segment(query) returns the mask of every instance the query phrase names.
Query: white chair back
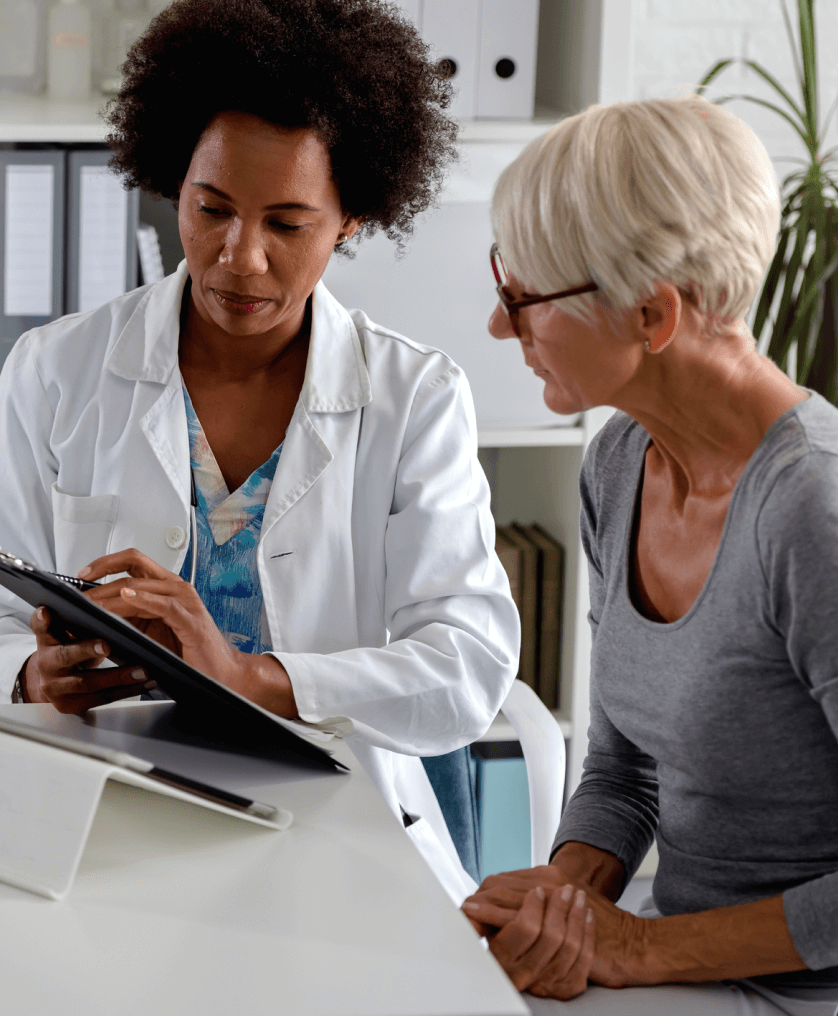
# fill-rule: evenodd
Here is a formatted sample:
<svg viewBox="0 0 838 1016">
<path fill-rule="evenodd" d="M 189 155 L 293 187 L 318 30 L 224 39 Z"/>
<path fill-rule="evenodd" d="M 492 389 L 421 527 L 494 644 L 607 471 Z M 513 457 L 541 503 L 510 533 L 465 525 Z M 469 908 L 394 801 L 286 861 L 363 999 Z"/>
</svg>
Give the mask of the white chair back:
<svg viewBox="0 0 838 1016">
<path fill-rule="evenodd" d="M 531 857 L 532 866 L 547 864 L 551 847 L 559 824 L 565 781 L 566 753 L 564 737 L 557 721 L 531 688 L 519 680 L 515 680 L 501 709 L 518 737 L 526 765 L 530 801 Z"/>
</svg>

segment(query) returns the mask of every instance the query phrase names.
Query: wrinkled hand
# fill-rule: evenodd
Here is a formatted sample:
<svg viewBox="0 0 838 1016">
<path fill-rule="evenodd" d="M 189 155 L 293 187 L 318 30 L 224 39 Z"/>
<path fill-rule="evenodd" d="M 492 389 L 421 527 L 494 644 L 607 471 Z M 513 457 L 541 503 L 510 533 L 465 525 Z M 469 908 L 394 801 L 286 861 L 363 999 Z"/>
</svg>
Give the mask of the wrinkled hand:
<svg viewBox="0 0 838 1016">
<path fill-rule="evenodd" d="M 514 983 L 529 981 L 526 989 L 535 994 L 548 993 L 549 997 L 565 999 L 585 989 L 580 976 L 584 968 L 585 979 L 609 987 L 622 987 L 630 984 L 647 983 L 641 974 L 647 922 L 620 909 L 588 886 L 571 885 L 574 907 L 565 898 L 569 890 L 557 884 L 563 874 L 554 864 L 528 870 L 491 876 L 462 907 L 478 930 L 488 929 L 490 947 Z M 570 921 L 576 909 L 591 910 L 590 930 L 595 933 L 589 962 L 584 940 L 575 953 L 578 931 L 570 932 Z M 532 938 L 538 914 L 532 901 L 524 916 L 525 905 L 534 896 L 536 886 L 541 886 L 547 898 L 559 897 L 565 905 L 563 913 L 557 904 L 544 905 L 539 929 Z M 505 938 L 501 940 L 501 950 L 497 953 L 491 944 L 511 926 L 515 926 L 511 949 L 507 947 Z M 585 893 L 582 908 L 574 906 L 580 890 Z M 563 935 L 571 939 L 570 944 L 562 949 Z M 536 953 L 532 951 L 541 939 L 545 940 Z M 515 951 L 524 945 L 528 946 L 516 956 Z M 541 965 L 533 971 L 533 960 Z"/>
<path fill-rule="evenodd" d="M 95 706 L 137 695 L 142 688 L 157 687 L 141 668 L 127 667 L 95 669 L 109 656 L 109 647 L 104 639 L 73 640 L 63 629 L 47 608 L 42 607 L 34 612 L 30 620 L 30 628 L 36 636 L 37 650 L 26 662 L 21 676 L 25 700 L 31 702 L 49 702 L 62 713 L 80 714 Z"/>
<path fill-rule="evenodd" d="M 479 891 L 462 905 L 469 917 L 475 916 L 494 929 L 487 935 L 489 948 L 519 991 L 528 991 L 537 996 L 568 1000 L 586 990 L 594 955 L 595 927 L 593 911 L 587 906 L 585 892 L 569 885 L 559 888 L 533 887 L 523 894 L 497 890 L 486 893 Z"/>
<path fill-rule="evenodd" d="M 528 891 L 538 886 L 546 889 L 561 888 L 570 883 L 576 884 L 578 880 L 562 870 L 561 866 L 554 860 L 551 864 L 501 873 L 489 876 L 481 883 L 477 893 L 468 899 L 484 902 L 490 900 L 492 890 L 511 888 L 516 894 L 515 898 L 520 902 Z M 464 911 L 479 934 L 487 937 L 496 929 L 489 925 L 482 924 L 470 910 L 464 908 Z M 579 883 L 579 887 L 587 891 L 589 887 Z"/>
</svg>

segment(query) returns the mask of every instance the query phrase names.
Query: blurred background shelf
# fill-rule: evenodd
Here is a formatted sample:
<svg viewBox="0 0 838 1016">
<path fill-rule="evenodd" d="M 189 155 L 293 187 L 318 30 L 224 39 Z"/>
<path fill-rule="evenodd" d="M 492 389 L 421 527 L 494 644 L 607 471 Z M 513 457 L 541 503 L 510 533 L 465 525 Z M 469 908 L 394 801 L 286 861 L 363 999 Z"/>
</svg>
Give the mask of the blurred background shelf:
<svg viewBox="0 0 838 1016">
<path fill-rule="evenodd" d="M 99 114 L 109 99 L 100 95 L 84 103 L 67 103 L 51 102 L 43 97 L 37 97 L 1 92 L 0 97 L 0 143 L 58 143 L 80 144 L 105 142 L 106 126 Z"/>
<path fill-rule="evenodd" d="M 28 96 L 2 91 L 0 95 L 0 143 L 103 143 L 108 129 L 101 115 L 111 98 L 97 93 L 87 102 L 53 102 L 42 96 Z M 502 120 L 486 119 L 461 121 L 460 142 L 465 143 L 499 143 L 526 144 L 553 126 L 562 114 L 547 107 L 536 107 L 536 114 L 532 119 Z"/>
<path fill-rule="evenodd" d="M 478 429 L 478 447 L 483 448 L 561 447 L 581 447 L 585 439 L 583 428 L 577 424 L 564 426 L 533 428 L 495 428 L 489 427 Z"/>
</svg>

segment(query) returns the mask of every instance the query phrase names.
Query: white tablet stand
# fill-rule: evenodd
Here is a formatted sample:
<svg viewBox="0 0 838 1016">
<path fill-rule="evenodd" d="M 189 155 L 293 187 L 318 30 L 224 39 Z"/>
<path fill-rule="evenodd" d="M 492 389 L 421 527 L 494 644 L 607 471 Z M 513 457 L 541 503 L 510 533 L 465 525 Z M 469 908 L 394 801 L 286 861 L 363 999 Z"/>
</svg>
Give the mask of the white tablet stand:
<svg viewBox="0 0 838 1016">
<path fill-rule="evenodd" d="M 286 829 L 292 822 L 292 814 L 279 808 L 275 821 L 269 821 L 213 802 L 115 765 L 0 732 L 0 880 L 55 900 L 63 898 L 70 890 L 107 780 L 114 780 L 277 830 Z"/>
</svg>

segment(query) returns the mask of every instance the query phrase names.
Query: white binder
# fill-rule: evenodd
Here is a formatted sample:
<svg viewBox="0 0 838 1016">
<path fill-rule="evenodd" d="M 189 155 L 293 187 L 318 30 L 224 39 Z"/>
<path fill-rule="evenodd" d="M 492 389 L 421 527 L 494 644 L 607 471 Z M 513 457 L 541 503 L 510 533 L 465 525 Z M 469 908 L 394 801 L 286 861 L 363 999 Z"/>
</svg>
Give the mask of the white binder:
<svg viewBox="0 0 838 1016">
<path fill-rule="evenodd" d="M 111 151 L 104 149 L 92 151 L 74 151 L 69 154 L 68 177 L 68 202 L 67 313 L 91 310 L 137 287 L 137 245 L 136 232 L 139 202 L 137 190 L 125 191 L 121 180 L 108 169 Z"/>
<path fill-rule="evenodd" d="M 483 118 L 532 118 L 534 108 L 536 56 L 539 6 L 538 0 L 481 0 L 480 41 L 478 63 L 476 116 Z"/>
<path fill-rule="evenodd" d="M 455 96 L 448 112 L 455 117 L 463 119 L 473 118 L 476 114 L 477 64 L 479 33 L 480 0 L 423 0 L 422 11 L 422 36 L 432 47 L 437 61 L 445 61 L 455 90 Z"/>
<path fill-rule="evenodd" d="M 63 313 L 64 176 L 65 156 L 63 151 L 0 151 L 0 365 L 13 343 L 24 331 L 47 323 Z"/>
</svg>

